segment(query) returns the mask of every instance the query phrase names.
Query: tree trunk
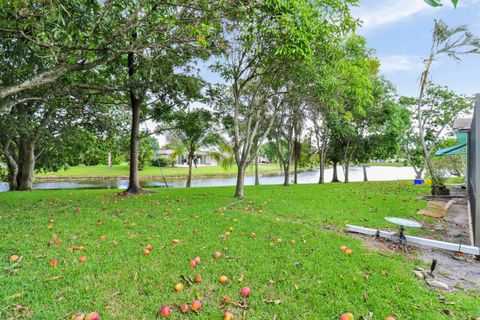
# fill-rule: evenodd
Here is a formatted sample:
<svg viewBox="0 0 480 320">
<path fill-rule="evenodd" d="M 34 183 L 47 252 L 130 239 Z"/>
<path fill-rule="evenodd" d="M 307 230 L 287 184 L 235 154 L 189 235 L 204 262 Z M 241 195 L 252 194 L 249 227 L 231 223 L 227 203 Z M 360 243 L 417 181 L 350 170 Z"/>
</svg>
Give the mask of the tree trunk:
<svg viewBox="0 0 480 320">
<path fill-rule="evenodd" d="M 344 167 L 344 183 L 349 183 L 349 160 L 347 160 Z"/>
<path fill-rule="evenodd" d="M 340 180 L 338 178 L 337 164 L 339 164 L 335 161 L 333 161 L 333 173 L 332 182 L 340 182 Z"/>
<path fill-rule="evenodd" d="M 289 176 L 290 169 L 290 165 L 287 161 L 287 163 L 284 163 L 284 181 L 283 185 L 285 186 L 289 186 L 290 185 Z"/>
<path fill-rule="evenodd" d="M 298 182 L 298 166 L 301 154 L 301 142 L 297 139 L 295 139 L 294 142 L 294 182 L 292 183 L 297 184 Z"/>
<path fill-rule="evenodd" d="M 17 190 L 22 191 L 27 191 L 32 190 L 33 178 L 35 163 L 34 147 L 34 143 L 27 139 L 23 139 L 20 141 L 19 160 L 19 165 L 17 177 Z"/>
<path fill-rule="evenodd" d="M 325 183 L 325 161 L 323 156 L 320 156 L 320 172 L 319 179 L 318 183 L 321 184 Z"/>
<path fill-rule="evenodd" d="M 7 179 L 9 186 L 9 191 L 16 191 L 18 187 L 17 177 L 18 175 L 18 166 L 14 159 L 12 158 L 10 154 L 6 155 L 5 156 L 7 164 L 7 171 L 8 169 Z"/>
<path fill-rule="evenodd" d="M 367 172 L 366 166 L 364 164 L 363 169 L 363 173 L 364 177 L 363 181 L 367 182 L 368 181 Z"/>
<path fill-rule="evenodd" d="M 255 185 L 259 185 L 260 183 L 259 179 L 258 164 L 258 154 L 255 158 Z"/>
<path fill-rule="evenodd" d="M 237 179 L 236 184 L 235 195 L 233 195 L 237 198 L 244 198 L 244 180 L 246 164 L 244 163 L 242 163 L 237 165 L 238 169 L 237 174 Z"/>
<path fill-rule="evenodd" d="M 138 172 L 139 159 L 139 132 L 141 109 L 141 102 L 133 88 L 130 88 L 129 92 L 130 96 L 130 100 L 132 111 L 132 121 L 130 143 L 130 164 L 129 181 L 129 185 L 126 191 L 129 194 L 137 194 L 141 192 L 142 188 L 140 184 Z M 131 78 L 135 75 L 136 71 L 134 60 L 134 53 L 129 51 L 128 56 L 128 70 L 129 78 Z M 136 38 L 136 34 L 134 32 L 133 38 Z"/>
<path fill-rule="evenodd" d="M 192 175 L 193 160 L 194 154 L 193 154 L 190 152 L 188 156 L 188 168 L 189 166 L 188 176 L 187 180 L 186 185 L 187 188 L 191 187 Z"/>
</svg>

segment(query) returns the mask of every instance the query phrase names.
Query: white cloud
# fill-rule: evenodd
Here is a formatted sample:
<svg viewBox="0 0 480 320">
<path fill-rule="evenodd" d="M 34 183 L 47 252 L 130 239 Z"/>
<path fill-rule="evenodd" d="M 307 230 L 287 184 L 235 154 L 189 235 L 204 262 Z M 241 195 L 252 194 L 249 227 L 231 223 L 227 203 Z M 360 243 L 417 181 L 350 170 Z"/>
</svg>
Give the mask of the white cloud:
<svg viewBox="0 0 480 320">
<path fill-rule="evenodd" d="M 372 1 L 366 0 L 362 0 L 359 7 L 353 9 L 352 11 L 354 15 L 362 20 L 364 28 L 369 29 L 377 27 L 382 25 L 399 21 L 425 11 L 434 10 L 438 10 L 438 8 L 434 9 L 429 6 L 422 0 L 385 0 L 377 1 L 379 0 Z"/>
<path fill-rule="evenodd" d="M 384 73 L 388 74 L 388 73 L 408 71 L 413 70 L 417 70 L 421 69 L 422 65 L 421 58 L 417 56 L 407 55 L 390 55 L 388 56 L 380 57 L 381 64 L 379 69 Z"/>
</svg>

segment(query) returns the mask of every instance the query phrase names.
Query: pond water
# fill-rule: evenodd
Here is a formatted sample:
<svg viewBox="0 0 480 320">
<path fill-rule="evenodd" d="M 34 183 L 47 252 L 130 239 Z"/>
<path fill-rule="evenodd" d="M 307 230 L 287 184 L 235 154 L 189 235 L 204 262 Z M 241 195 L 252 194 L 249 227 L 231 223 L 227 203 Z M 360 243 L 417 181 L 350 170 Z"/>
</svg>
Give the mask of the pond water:
<svg viewBox="0 0 480 320">
<path fill-rule="evenodd" d="M 54 181 L 38 180 L 34 182 L 33 189 L 39 190 L 52 189 L 126 189 L 128 185 L 128 180 L 124 179 L 109 179 L 105 180 L 68 180 Z M 411 167 L 367 166 L 368 181 L 410 180 L 415 178 L 414 170 Z M 236 181 L 236 177 L 216 177 L 212 178 L 192 179 L 192 187 L 234 186 Z M 319 169 L 300 172 L 298 175 L 298 182 L 302 184 L 318 183 L 319 173 Z M 284 177 L 281 175 L 260 175 L 260 184 L 283 184 Z M 354 166 L 350 168 L 350 181 L 363 181 L 363 168 Z M 164 187 L 165 185 L 162 179 L 141 181 L 142 186 L 150 188 Z M 185 187 L 186 179 L 173 179 L 166 177 L 169 187 L 179 188 Z M 332 179 L 333 169 L 324 170 L 326 175 L 325 181 L 328 182 Z M 245 185 L 254 185 L 254 176 L 245 176 Z M 8 191 L 8 185 L 4 183 L 0 183 L 0 192 L 4 191 Z M 338 176 L 341 181 L 344 177 L 342 168 L 338 166 Z M 293 174 L 290 179 L 293 180 Z"/>
</svg>

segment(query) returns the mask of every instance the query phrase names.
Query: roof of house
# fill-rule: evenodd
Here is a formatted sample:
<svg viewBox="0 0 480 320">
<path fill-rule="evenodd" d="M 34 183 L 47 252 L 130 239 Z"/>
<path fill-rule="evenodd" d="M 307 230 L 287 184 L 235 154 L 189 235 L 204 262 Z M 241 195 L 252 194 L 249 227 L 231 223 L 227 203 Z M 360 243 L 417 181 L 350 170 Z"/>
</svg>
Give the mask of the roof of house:
<svg viewBox="0 0 480 320">
<path fill-rule="evenodd" d="M 454 121 L 453 128 L 455 130 L 469 130 L 471 127 L 472 118 L 459 118 Z"/>
</svg>

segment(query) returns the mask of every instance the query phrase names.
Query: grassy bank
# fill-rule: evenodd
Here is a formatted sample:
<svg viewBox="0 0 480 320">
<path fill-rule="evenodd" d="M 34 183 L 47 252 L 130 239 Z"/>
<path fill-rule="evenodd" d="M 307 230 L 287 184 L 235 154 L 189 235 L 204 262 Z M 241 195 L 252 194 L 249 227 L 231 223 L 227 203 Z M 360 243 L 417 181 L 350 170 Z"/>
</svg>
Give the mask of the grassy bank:
<svg viewBox="0 0 480 320">
<path fill-rule="evenodd" d="M 124 178 L 129 176 L 129 164 L 113 165 L 110 169 L 106 165 L 90 166 L 74 166 L 67 169 L 56 172 L 39 173 L 34 176 L 38 179 L 62 179 L 81 178 L 85 179 L 90 178 Z M 141 177 L 158 177 L 162 176 L 162 171 L 165 176 L 183 178 L 188 175 L 188 167 L 162 168 L 151 166 L 147 166 L 139 173 Z M 192 169 L 194 177 L 232 176 L 236 174 L 237 170 L 237 166 L 232 166 L 230 170 L 226 170 L 219 166 L 200 166 Z M 264 173 L 280 173 L 281 171 L 278 164 L 259 164 L 259 172 Z M 250 166 L 247 170 L 248 174 L 254 174 L 254 167 Z"/>
<path fill-rule="evenodd" d="M 429 190 L 401 182 L 372 182 L 344 184 L 246 187 L 247 199 L 238 203 L 232 198 L 233 188 L 205 188 L 158 190 L 153 193 L 132 197 L 118 197 L 115 190 L 44 191 L 0 193 L 0 266 L 11 271 L 0 273 L 0 319 L 7 319 L 23 312 L 31 319 L 70 319 L 70 313 L 81 311 L 99 311 L 102 319 L 154 319 L 161 305 L 177 306 L 201 299 L 204 307 L 196 314 L 181 315 L 176 309 L 171 319 L 221 319 L 223 311 L 230 307 L 235 319 L 243 319 L 240 309 L 222 303 L 222 297 L 226 296 L 235 301 L 240 301 L 239 290 L 246 285 L 252 289 L 246 313 L 248 319 L 338 319 L 343 312 L 349 311 L 355 314 L 355 319 L 385 319 L 389 314 L 401 319 L 472 319 L 480 315 L 479 297 L 431 292 L 413 276 L 412 270 L 418 263 L 401 254 L 388 254 L 363 247 L 361 241 L 347 236 L 341 231 L 346 223 L 386 228 L 392 226 L 383 220 L 385 216 L 412 217 L 419 219 L 415 212 L 426 204 L 417 196 Z M 9 266 L 8 257 L 13 254 L 24 257 L 15 268 Z M 189 261 L 197 256 L 201 257 L 201 263 L 194 268 L 189 267 Z M 347 255 L 338 249 L 343 244 L 353 249 L 353 255 Z M 183 282 L 186 288 L 177 294 L 173 288 L 177 282 Z M 54 233 L 63 242 L 46 246 Z M 143 250 L 148 243 L 154 247 L 150 255 L 144 255 Z M 198 273 L 204 278 L 202 283 L 189 282 Z M 218 280 L 223 274 L 231 280 L 222 286 Z M 213 258 L 214 251 L 222 251 L 223 257 L 217 260 Z M 58 267 L 48 266 L 52 259 L 58 260 Z M 79 263 L 79 256 L 87 256 L 87 262 Z M 172 239 L 180 239 L 179 245 L 172 244 Z"/>
</svg>

